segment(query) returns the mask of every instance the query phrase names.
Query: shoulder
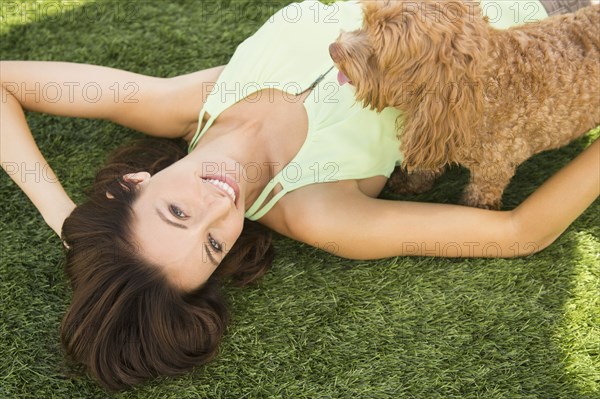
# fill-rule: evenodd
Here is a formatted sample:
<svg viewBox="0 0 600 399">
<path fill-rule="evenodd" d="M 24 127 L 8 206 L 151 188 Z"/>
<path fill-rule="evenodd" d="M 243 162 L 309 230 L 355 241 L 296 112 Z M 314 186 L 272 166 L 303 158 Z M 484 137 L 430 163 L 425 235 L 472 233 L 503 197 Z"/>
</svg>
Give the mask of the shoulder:
<svg viewBox="0 0 600 399">
<path fill-rule="evenodd" d="M 343 207 L 352 202 L 354 198 L 362 198 L 366 197 L 360 190 L 356 180 L 345 180 L 332 183 L 326 183 L 312 184 L 290 192 L 281 198 L 277 203 L 259 222 L 279 233 L 296 240 L 306 242 L 324 229 L 327 225 L 333 223 L 332 219 L 340 216 L 334 209 Z"/>
</svg>

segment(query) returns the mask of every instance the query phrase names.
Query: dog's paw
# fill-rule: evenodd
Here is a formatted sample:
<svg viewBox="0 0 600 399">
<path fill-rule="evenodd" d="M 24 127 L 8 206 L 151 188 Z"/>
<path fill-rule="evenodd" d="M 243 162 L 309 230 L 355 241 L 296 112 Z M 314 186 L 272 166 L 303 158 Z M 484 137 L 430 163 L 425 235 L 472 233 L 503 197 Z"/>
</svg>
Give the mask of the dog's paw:
<svg viewBox="0 0 600 399">
<path fill-rule="evenodd" d="M 403 168 L 397 167 L 388 180 L 386 184 L 386 188 L 393 193 L 398 194 L 418 194 L 430 190 L 433 186 L 435 180 L 439 173 L 427 171 L 423 171 L 411 173 L 406 172 Z"/>
</svg>

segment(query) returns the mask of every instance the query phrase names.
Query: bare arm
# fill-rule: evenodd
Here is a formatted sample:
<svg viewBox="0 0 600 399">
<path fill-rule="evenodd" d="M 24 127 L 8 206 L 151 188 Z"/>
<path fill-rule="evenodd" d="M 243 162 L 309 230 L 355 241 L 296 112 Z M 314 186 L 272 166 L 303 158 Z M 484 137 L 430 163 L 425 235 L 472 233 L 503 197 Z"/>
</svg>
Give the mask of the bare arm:
<svg viewBox="0 0 600 399">
<path fill-rule="evenodd" d="M 459 257 L 509 257 L 526 255 L 540 251 L 555 240 L 600 194 L 600 140 L 596 140 L 591 146 L 546 182 L 515 209 L 510 211 L 491 211 L 454 205 L 390 201 L 366 197 L 354 189 L 336 190 L 322 190 L 318 195 L 313 195 L 314 201 L 307 212 L 310 218 L 305 217 L 291 228 L 291 237 L 344 257 L 358 259 L 371 259 L 404 255 Z"/>
<path fill-rule="evenodd" d="M 27 110 L 65 116 L 106 119 L 151 135 L 174 138 L 183 136 L 194 126 L 201 106 L 205 101 L 212 83 L 217 80 L 223 66 L 169 79 L 156 78 L 110 68 L 82 64 L 45 62 L 0 61 L 1 96 L 0 105 L 0 163 L 9 175 L 32 201 L 50 227 L 59 235 L 64 220 L 75 206 L 38 149 L 26 122 L 23 110 Z"/>
<path fill-rule="evenodd" d="M 4 87 L 0 87 L 2 98 L 0 105 L 0 162 L 3 168 L 33 203 L 41 214 L 48 225 L 60 237 L 63 221 L 75 207 L 73 201 L 69 198 L 56 176 L 43 157 L 34 141 L 24 116 L 23 110 L 18 102 Z"/>
<path fill-rule="evenodd" d="M 26 110 L 56 115 L 86 118 L 105 119 L 150 135 L 174 138 L 184 136 L 196 121 L 201 107 L 205 101 L 212 86 L 225 66 L 221 66 L 171 78 L 158 78 L 101 66 L 62 62 L 14 61 L 0 61 L 0 79 L 3 87 L 16 98 L 20 105 Z"/>
</svg>

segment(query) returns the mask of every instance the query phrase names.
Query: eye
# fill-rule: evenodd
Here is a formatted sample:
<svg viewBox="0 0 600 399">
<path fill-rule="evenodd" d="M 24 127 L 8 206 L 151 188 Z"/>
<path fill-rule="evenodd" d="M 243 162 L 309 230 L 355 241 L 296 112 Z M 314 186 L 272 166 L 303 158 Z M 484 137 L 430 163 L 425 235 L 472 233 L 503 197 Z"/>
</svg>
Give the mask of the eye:
<svg viewBox="0 0 600 399">
<path fill-rule="evenodd" d="M 169 208 L 170 212 L 177 218 L 179 219 L 183 219 L 187 218 L 187 215 L 178 207 L 174 205 L 170 205 Z"/>
<path fill-rule="evenodd" d="M 222 247 L 209 233 L 208 238 L 208 240 L 212 248 L 218 253 L 222 252 Z"/>
</svg>

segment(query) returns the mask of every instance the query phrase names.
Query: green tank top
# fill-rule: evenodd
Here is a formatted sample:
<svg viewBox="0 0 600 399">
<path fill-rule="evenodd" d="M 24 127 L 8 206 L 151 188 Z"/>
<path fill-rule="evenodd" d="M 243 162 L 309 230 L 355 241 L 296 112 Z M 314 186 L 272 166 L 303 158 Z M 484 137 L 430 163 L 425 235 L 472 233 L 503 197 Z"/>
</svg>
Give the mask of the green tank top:
<svg viewBox="0 0 600 399">
<path fill-rule="evenodd" d="M 293 95 L 297 95 L 312 87 L 304 102 L 308 118 L 308 132 L 304 143 L 294 158 L 277 174 L 273 177 L 245 215 L 250 220 L 260 219 L 287 193 L 310 184 L 352 179 L 361 179 L 380 175 L 389 177 L 394 168 L 402 160 L 395 126 L 401 115 L 396 109 L 389 107 L 378 113 L 362 107 L 354 98 L 354 88 L 348 84 L 340 86 L 337 81 L 337 71 L 329 55 L 328 46 L 338 37 L 340 30 L 350 31 L 360 28 L 362 21 L 362 9 L 357 1 L 339 1 L 327 6 L 315 0 L 307 0 L 300 3 L 293 3 L 279 10 L 254 34 L 239 45 L 209 94 L 199 116 L 200 123 L 207 111 L 211 116 L 201 131 L 199 126 L 187 150 L 192 151 L 205 132 L 225 109 L 254 93 L 267 88 L 274 88 Z M 282 189 L 267 202 L 269 195 L 278 184 Z"/>
</svg>

